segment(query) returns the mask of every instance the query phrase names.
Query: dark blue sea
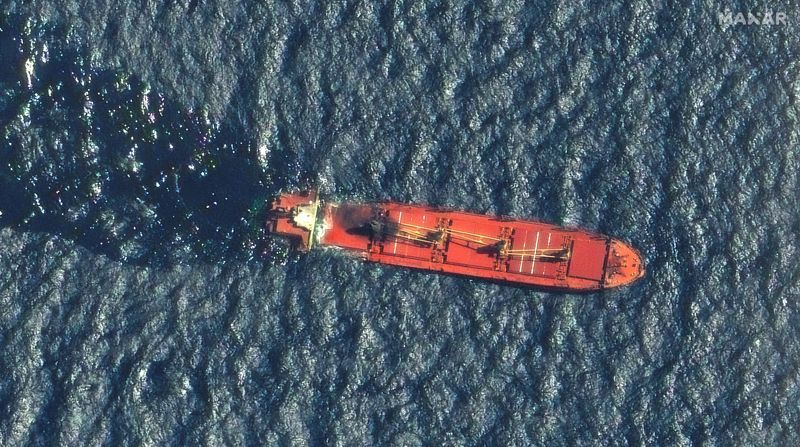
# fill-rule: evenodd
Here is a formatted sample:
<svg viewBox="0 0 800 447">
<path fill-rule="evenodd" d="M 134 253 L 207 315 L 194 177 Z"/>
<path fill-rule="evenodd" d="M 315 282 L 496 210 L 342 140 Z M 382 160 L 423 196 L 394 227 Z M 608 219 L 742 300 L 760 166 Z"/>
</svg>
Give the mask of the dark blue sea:
<svg viewBox="0 0 800 447">
<path fill-rule="evenodd" d="M 7 0 L 0 5 L 0 446 L 300 445 L 517 445 L 787 446 L 800 444 L 800 7 L 794 2 L 653 1 L 649 2 L 405 1 L 30 1 Z M 414 202 L 574 225 L 622 238 L 643 252 L 649 274 L 631 288 L 588 295 L 560 294 L 365 264 L 337 252 L 321 250 L 303 256 L 263 234 L 264 202 L 279 191 L 316 186 L 328 200 Z M 724 12 L 753 14 L 759 23 L 727 23 L 719 17 Z"/>
</svg>

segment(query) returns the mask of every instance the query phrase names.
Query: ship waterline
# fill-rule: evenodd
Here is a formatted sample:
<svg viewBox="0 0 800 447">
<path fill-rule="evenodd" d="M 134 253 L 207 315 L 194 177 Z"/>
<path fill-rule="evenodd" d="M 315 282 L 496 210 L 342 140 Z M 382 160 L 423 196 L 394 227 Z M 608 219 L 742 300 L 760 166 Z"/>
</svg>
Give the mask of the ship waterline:
<svg viewBox="0 0 800 447">
<path fill-rule="evenodd" d="M 291 238 L 299 250 L 305 251 L 315 247 L 337 247 L 352 253 L 369 262 L 461 276 L 519 286 L 526 286 L 570 292 L 592 292 L 629 285 L 645 275 L 642 256 L 631 246 L 617 239 L 576 228 L 566 228 L 542 222 L 478 214 L 419 205 L 385 202 L 364 204 L 342 203 L 320 203 L 315 190 L 281 194 L 272 202 L 266 226 L 270 233 Z"/>
</svg>

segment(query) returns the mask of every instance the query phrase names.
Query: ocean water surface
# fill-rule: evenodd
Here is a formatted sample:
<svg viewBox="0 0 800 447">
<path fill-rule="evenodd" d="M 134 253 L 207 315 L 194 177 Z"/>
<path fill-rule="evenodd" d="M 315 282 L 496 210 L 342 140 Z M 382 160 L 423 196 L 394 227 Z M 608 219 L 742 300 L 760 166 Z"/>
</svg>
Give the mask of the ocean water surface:
<svg viewBox="0 0 800 447">
<path fill-rule="evenodd" d="M 793 3 L 715 2 L 403 2 L 84 2 L 12 1 L 0 5 L 0 445 L 793 445 L 800 442 L 800 187 L 799 183 L 800 10 Z M 365 264 L 331 250 L 299 255 L 263 234 L 264 201 L 280 191 L 310 186 L 332 200 L 398 200 L 550 221 L 600 231 L 633 243 L 645 256 L 649 275 L 631 288 L 598 294 L 566 295 Z M 724 10 L 786 13 L 787 24 L 724 25 L 718 15 Z"/>
</svg>

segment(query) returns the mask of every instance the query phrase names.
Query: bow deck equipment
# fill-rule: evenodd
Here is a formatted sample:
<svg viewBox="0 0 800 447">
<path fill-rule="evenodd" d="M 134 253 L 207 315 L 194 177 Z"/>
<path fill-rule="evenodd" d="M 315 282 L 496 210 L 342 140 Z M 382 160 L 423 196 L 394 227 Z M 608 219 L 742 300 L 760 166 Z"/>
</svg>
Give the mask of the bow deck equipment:
<svg viewBox="0 0 800 447">
<path fill-rule="evenodd" d="M 578 229 L 560 227 L 542 222 L 512 219 L 391 202 L 369 204 L 327 203 L 321 206 L 315 190 L 281 195 L 273 201 L 267 222 L 267 228 L 271 233 L 292 238 L 299 249 L 306 251 L 315 245 L 342 248 L 358 255 L 367 261 L 489 280 L 516 285 L 531 286 L 568 291 L 595 291 L 627 285 L 644 276 L 645 271 L 640 254 L 630 246 L 616 239 Z"/>
</svg>

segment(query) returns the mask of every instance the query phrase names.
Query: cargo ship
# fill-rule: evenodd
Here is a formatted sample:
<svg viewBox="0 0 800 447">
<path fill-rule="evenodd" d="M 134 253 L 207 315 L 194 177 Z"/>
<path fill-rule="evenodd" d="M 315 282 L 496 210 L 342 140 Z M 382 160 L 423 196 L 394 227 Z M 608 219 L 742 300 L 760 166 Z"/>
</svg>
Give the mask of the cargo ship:
<svg viewBox="0 0 800 447">
<path fill-rule="evenodd" d="M 389 202 L 363 204 L 343 203 L 321 203 L 315 190 L 281 194 L 272 201 L 267 216 L 268 233 L 290 238 L 299 250 L 307 251 L 315 247 L 332 247 L 347 251 L 366 261 L 508 284 L 568 292 L 593 292 L 629 285 L 645 275 L 642 256 L 629 245 L 617 239 L 576 228 L 567 228 L 536 221 L 499 217 L 418 205 Z"/>
</svg>

